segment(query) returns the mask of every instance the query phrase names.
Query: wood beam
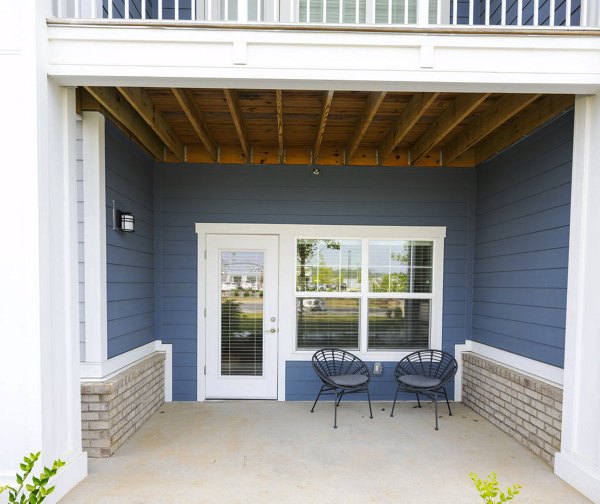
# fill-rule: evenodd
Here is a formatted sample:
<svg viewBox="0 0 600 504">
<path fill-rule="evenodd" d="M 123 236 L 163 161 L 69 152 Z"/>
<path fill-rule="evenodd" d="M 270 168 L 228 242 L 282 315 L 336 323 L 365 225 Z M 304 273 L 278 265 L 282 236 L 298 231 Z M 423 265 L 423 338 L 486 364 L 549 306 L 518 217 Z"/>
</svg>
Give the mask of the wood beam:
<svg viewBox="0 0 600 504">
<path fill-rule="evenodd" d="M 128 131 L 147 149 L 156 160 L 164 161 L 166 156 L 164 143 L 146 123 L 140 120 L 139 114 L 135 110 L 119 92 L 116 88 L 104 87 L 85 87 L 89 94 L 105 109 Z M 85 97 L 81 106 L 85 111 Z"/>
<path fill-rule="evenodd" d="M 282 163 L 284 159 L 284 148 L 283 125 L 283 99 L 282 90 L 277 89 L 276 92 L 276 107 L 277 121 L 278 143 L 278 159 L 279 163 Z"/>
<path fill-rule="evenodd" d="M 522 95 L 506 94 L 499 98 L 496 102 L 477 117 L 455 141 L 444 148 L 443 155 L 443 163 L 446 164 L 452 163 L 457 158 L 507 121 L 516 115 L 541 95 Z"/>
<path fill-rule="evenodd" d="M 352 157 L 373 120 L 378 110 L 386 95 L 386 92 L 377 92 L 375 93 L 370 93 L 366 104 L 362 112 L 360 120 L 355 130 L 351 139 L 346 148 L 346 159 L 349 161 Z"/>
<path fill-rule="evenodd" d="M 403 111 L 393 127 L 380 147 L 380 155 L 381 161 L 385 161 L 391 154 L 427 110 L 438 97 L 440 93 L 415 93 Z"/>
<path fill-rule="evenodd" d="M 312 161 L 314 163 L 318 163 L 319 155 L 323 138 L 331 105 L 334 93 L 334 91 L 327 91 L 323 94 L 321 112 L 319 124 L 317 131 L 313 148 Z"/>
<path fill-rule="evenodd" d="M 490 94 L 460 94 L 437 119 L 433 124 L 417 141 L 410 149 L 410 164 L 413 165 L 442 140 L 466 117 L 482 103 Z"/>
<path fill-rule="evenodd" d="M 247 132 L 244 123 L 239 103 L 239 98 L 236 91 L 231 89 L 223 89 L 225 96 L 239 140 L 243 152 L 248 163 L 250 163 L 251 159 L 249 143 L 247 137 Z"/>
<path fill-rule="evenodd" d="M 218 162 L 218 146 L 212 136 L 201 111 L 197 105 L 190 90 L 186 89 L 182 89 L 172 88 L 172 91 L 181 108 L 187 117 L 198 137 L 214 162 Z"/>
<path fill-rule="evenodd" d="M 521 116 L 503 126 L 487 139 L 475 146 L 475 163 L 478 164 L 488 159 L 511 145 L 556 116 L 574 106 L 574 95 L 549 95 L 539 100 L 537 104 Z"/>
<path fill-rule="evenodd" d="M 164 118 L 162 113 L 157 109 L 153 103 L 149 94 L 142 88 L 117 87 L 118 91 L 122 94 L 129 103 L 176 157 L 178 161 L 185 161 L 185 147 L 177 134 Z"/>
</svg>

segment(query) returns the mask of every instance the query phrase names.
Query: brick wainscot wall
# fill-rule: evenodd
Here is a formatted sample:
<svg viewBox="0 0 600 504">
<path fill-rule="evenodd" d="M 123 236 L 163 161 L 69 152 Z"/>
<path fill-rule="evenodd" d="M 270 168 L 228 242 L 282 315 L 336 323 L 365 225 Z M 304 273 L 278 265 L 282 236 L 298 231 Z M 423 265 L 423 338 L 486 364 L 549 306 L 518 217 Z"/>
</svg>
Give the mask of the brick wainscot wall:
<svg viewBox="0 0 600 504">
<path fill-rule="evenodd" d="M 543 460 L 553 466 L 555 453 L 560 450 L 562 399 L 562 389 L 502 365 L 473 353 L 465 352 L 463 356 L 463 373 L 462 398 L 463 402 L 492 423 L 518 441 Z"/>
<path fill-rule="evenodd" d="M 90 457 L 109 457 L 164 403 L 165 393 L 164 387 L 165 379 L 165 353 L 157 352 L 111 378 L 106 380 L 81 383 L 82 415 L 82 436 L 83 448 Z"/>
</svg>

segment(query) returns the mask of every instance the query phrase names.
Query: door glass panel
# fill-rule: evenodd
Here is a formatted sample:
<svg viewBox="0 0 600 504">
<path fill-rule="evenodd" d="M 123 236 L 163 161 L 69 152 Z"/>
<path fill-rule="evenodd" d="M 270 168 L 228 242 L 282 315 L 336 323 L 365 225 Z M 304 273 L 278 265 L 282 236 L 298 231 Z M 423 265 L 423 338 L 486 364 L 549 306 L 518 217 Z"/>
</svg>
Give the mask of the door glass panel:
<svg viewBox="0 0 600 504">
<path fill-rule="evenodd" d="M 221 286 L 221 376 L 263 376 L 263 291 L 264 269 L 264 252 L 236 250 L 237 251 L 221 251 L 220 256 Z"/>
</svg>

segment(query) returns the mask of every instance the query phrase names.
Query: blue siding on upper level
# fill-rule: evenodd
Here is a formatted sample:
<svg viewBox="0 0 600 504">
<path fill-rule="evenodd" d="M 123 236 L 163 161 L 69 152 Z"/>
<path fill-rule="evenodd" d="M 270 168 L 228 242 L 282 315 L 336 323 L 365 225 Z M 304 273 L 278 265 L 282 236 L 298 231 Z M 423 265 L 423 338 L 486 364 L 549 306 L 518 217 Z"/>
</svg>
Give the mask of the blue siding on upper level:
<svg viewBox="0 0 600 504">
<path fill-rule="evenodd" d="M 157 236 L 161 249 L 158 261 L 161 294 L 158 300 L 160 325 L 158 331 L 165 342 L 174 344 L 174 400 L 194 400 L 196 396 L 197 329 L 196 324 L 197 278 L 197 237 L 195 233 L 195 222 L 207 222 L 356 225 L 448 226 L 445 248 L 443 340 L 445 349 L 451 351 L 469 335 L 471 265 L 474 179 L 474 170 L 438 168 L 322 167 L 320 176 L 314 176 L 309 168 L 301 166 L 183 165 L 161 164 L 158 168 L 156 182 L 160 211 L 160 225 Z M 287 386 L 293 391 L 297 385 L 288 380 Z"/>
<path fill-rule="evenodd" d="M 475 246 L 473 316 L 473 340 L 553 365 L 563 367 L 564 353 L 572 154 L 573 113 L 568 113 L 477 169 L 477 196 Z"/>
<path fill-rule="evenodd" d="M 129 2 L 129 19 L 142 19 L 142 0 L 102 0 L 103 15 L 106 19 L 108 16 L 108 10 L 109 2 L 112 2 L 112 15 L 114 19 L 121 19 L 125 18 L 125 1 Z M 145 10 L 146 12 L 146 19 L 152 19 L 157 17 L 152 14 L 155 13 L 154 0 L 146 0 Z"/>
<path fill-rule="evenodd" d="M 107 120 L 106 125 L 106 184 L 107 264 L 108 358 L 113 357 L 154 340 L 154 197 L 153 176 L 154 162 Z M 135 219 L 135 233 L 126 233 L 112 230 L 112 202 L 114 198 L 119 204 L 118 209 L 133 212 Z"/>
</svg>

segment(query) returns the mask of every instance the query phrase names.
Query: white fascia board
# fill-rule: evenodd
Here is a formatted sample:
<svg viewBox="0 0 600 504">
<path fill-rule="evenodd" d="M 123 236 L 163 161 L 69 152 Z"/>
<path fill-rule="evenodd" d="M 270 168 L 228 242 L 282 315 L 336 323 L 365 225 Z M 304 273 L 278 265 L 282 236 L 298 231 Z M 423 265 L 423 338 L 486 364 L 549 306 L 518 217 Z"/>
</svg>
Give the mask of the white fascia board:
<svg viewBox="0 0 600 504">
<path fill-rule="evenodd" d="M 588 94 L 600 91 L 600 36 L 478 34 L 367 33 L 246 30 L 215 30 L 145 27 L 141 28 L 82 26 L 48 26 L 49 46 L 48 73 L 65 85 L 128 85 L 133 86 L 234 87 L 259 88 L 423 91 L 542 92 Z M 247 65 L 235 64 L 233 46 L 242 42 L 247 45 Z M 426 61 L 422 61 L 423 46 L 428 48 Z"/>
</svg>

